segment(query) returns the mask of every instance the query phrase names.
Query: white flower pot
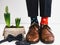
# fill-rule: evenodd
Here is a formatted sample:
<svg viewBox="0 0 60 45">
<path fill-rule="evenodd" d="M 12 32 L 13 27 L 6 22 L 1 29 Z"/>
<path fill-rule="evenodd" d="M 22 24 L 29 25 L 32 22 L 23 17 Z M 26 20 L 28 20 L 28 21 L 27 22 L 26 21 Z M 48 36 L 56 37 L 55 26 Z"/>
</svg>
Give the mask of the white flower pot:
<svg viewBox="0 0 60 45">
<path fill-rule="evenodd" d="M 22 34 L 24 37 L 25 31 L 25 29 L 22 25 L 20 28 L 13 27 L 7 28 L 9 27 L 6 27 L 4 29 L 3 35 L 5 40 L 9 34 L 13 35 L 14 36 L 18 36 L 16 35 Z"/>
</svg>

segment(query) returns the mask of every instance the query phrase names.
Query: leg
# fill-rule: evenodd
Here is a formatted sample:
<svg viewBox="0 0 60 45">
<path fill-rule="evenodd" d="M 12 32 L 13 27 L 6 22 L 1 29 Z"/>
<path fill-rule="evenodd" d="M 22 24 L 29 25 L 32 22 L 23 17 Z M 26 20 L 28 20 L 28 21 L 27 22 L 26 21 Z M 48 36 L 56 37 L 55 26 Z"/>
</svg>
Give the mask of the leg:
<svg viewBox="0 0 60 45">
<path fill-rule="evenodd" d="M 37 17 L 38 15 L 38 0 L 26 0 L 27 7 L 28 15 L 31 19 L 31 24 L 35 22 L 36 23 L 38 23 Z"/>
<path fill-rule="evenodd" d="M 42 17 L 41 20 L 41 24 L 48 24 L 48 17 L 52 16 L 51 15 L 51 6 L 52 0 L 40 0 L 40 16 Z"/>
<path fill-rule="evenodd" d="M 51 4 L 52 0 L 40 0 L 40 13 L 41 19 L 40 26 L 41 34 L 40 32 L 41 37 L 41 41 L 44 43 L 52 43 L 54 41 L 54 37 L 52 32 L 49 30 L 51 30 L 49 26 L 48 25 L 48 17 L 52 16 L 51 15 Z"/>
<path fill-rule="evenodd" d="M 41 19 L 41 23 L 39 24 L 42 24 L 47 25 L 48 23 L 48 17 L 51 17 L 51 6 L 52 0 L 40 0 L 40 15 L 42 18 Z"/>
<path fill-rule="evenodd" d="M 39 25 L 36 23 L 38 23 L 37 19 L 38 13 L 38 0 L 26 0 L 27 4 L 28 15 L 31 19 L 31 27 L 30 25 L 29 30 L 26 36 L 26 40 L 31 43 L 35 43 L 39 41 L 39 36 L 38 31 Z"/>
<path fill-rule="evenodd" d="M 50 17 L 51 15 L 51 6 L 52 0 L 40 0 L 40 16 L 43 17 Z"/>
<path fill-rule="evenodd" d="M 37 17 L 38 15 L 38 0 L 26 0 L 27 8 L 29 18 L 30 17 Z"/>
</svg>

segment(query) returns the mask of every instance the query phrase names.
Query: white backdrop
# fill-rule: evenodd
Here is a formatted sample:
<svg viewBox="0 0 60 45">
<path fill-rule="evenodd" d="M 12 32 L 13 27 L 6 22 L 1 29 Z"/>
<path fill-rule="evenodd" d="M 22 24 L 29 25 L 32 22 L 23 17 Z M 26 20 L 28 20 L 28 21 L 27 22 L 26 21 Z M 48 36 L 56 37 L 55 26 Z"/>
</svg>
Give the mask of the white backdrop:
<svg viewBox="0 0 60 45">
<path fill-rule="evenodd" d="M 22 18 L 21 22 L 23 23 L 22 20 L 26 22 L 24 23 L 26 23 L 28 18 L 27 15 L 27 10 L 25 0 L 0 0 L 0 23 L 5 23 L 4 20 L 4 13 L 5 9 L 4 11 L 6 5 L 8 5 L 10 14 L 11 14 L 11 23 L 14 23 L 16 17 L 21 18 Z M 26 17 L 27 17 L 27 18 L 26 19 Z M 29 21 L 28 20 L 28 22 L 29 22 Z"/>
<path fill-rule="evenodd" d="M 9 11 L 11 15 L 11 24 L 15 23 L 15 18 L 18 17 L 20 18 L 21 17 L 22 19 L 21 19 L 21 23 L 27 24 L 27 23 L 30 24 L 30 18 L 28 17 L 27 8 L 26 8 L 26 0 L 0 0 L 0 24 L 5 24 L 5 21 L 4 21 L 4 9 L 7 4 L 9 8 Z M 60 34 L 60 0 L 52 0 L 52 12 L 51 12 L 51 17 L 49 18 L 49 25 L 52 29 L 55 36 L 55 43 L 51 44 L 51 45 L 59 45 L 60 44 L 60 37 L 59 34 Z M 2 27 L 0 32 L 1 32 L 1 35 L 3 31 L 2 31 L 3 26 L 0 25 L 0 27 Z M 38 16 L 38 19 L 40 23 L 40 17 Z M 40 43 L 39 45 L 41 44 L 41 45 L 45 45 L 45 44 Z M 10 45 L 13 43 L 9 44 Z M 39 9 L 38 10 L 39 11 Z M 40 14 L 40 13 L 39 13 Z M 27 29 L 27 28 L 26 28 Z M 0 39 L 1 39 L 1 38 Z M 2 44 L 1 44 L 2 45 Z M 8 44 L 7 45 L 8 45 Z M 46 45 L 47 45 L 47 44 Z"/>
<path fill-rule="evenodd" d="M 15 20 L 13 20 L 17 17 L 21 18 L 20 17 L 22 18 L 21 22 L 23 23 L 29 23 L 30 20 L 29 19 L 27 12 L 26 4 L 26 0 L 0 0 L 0 23 L 5 23 L 4 20 L 4 12 L 5 10 L 4 9 L 6 5 L 8 5 L 10 14 L 11 14 L 11 23 L 14 23 Z M 59 18 L 60 18 L 59 14 L 60 16 L 60 4 L 59 6 L 60 2 L 59 0 L 53 0 L 52 3 L 52 11 L 51 15 L 52 15 L 50 19 L 49 20 L 50 23 L 60 23 Z M 40 18 L 39 16 L 38 18 Z M 52 22 L 52 20 L 53 20 L 53 21 Z M 23 22 L 23 21 L 24 21 L 25 22 Z"/>
</svg>

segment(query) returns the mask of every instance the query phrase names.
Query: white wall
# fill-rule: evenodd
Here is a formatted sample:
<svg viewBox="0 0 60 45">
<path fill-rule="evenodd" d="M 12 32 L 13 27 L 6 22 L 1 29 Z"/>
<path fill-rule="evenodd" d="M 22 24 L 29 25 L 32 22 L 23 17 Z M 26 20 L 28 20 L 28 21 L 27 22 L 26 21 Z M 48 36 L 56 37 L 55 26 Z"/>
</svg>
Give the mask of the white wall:
<svg viewBox="0 0 60 45">
<path fill-rule="evenodd" d="M 8 5 L 10 14 L 11 14 L 11 23 L 14 23 L 16 17 L 20 17 L 19 18 L 21 17 L 22 18 L 21 22 L 24 23 L 28 23 L 29 22 L 28 18 L 29 20 L 27 13 L 26 3 L 25 0 L 0 0 L 0 23 L 5 23 L 4 18 L 4 9 L 6 5 Z M 27 17 L 27 18 L 26 19 L 26 17 Z"/>
<path fill-rule="evenodd" d="M 11 23 L 14 23 L 16 17 L 20 17 L 19 18 L 21 17 L 22 18 L 21 23 L 30 23 L 30 19 L 29 21 L 30 18 L 28 17 L 26 5 L 26 0 L 0 0 L 0 23 L 5 23 L 4 20 L 4 9 L 6 5 L 8 5 L 10 14 L 11 14 Z M 59 3 L 60 5 L 60 0 L 53 0 L 52 3 L 52 14 L 50 15 L 52 15 L 50 19 L 49 17 L 49 22 L 52 23 L 60 23 L 59 18 L 60 20 L 60 7 Z M 40 18 L 40 17 L 39 16 L 39 18 Z M 53 20 L 53 21 L 52 22 L 52 20 Z"/>
</svg>

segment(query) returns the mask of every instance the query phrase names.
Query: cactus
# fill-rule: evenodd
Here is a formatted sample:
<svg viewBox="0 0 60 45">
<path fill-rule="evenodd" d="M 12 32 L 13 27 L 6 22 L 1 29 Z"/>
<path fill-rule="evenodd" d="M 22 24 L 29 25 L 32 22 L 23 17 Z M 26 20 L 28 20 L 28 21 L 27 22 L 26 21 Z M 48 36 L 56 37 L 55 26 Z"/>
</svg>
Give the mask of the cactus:
<svg viewBox="0 0 60 45">
<path fill-rule="evenodd" d="M 22 18 L 16 18 L 15 21 L 16 27 L 19 28 L 20 23 L 21 19 Z"/>
<path fill-rule="evenodd" d="M 8 11 L 8 6 L 6 6 L 5 9 L 4 17 L 5 21 L 7 27 L 10 27 L 10 13 Z"/>
</svg>

